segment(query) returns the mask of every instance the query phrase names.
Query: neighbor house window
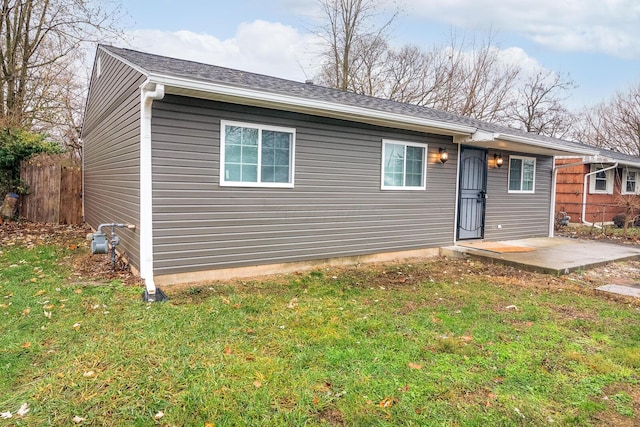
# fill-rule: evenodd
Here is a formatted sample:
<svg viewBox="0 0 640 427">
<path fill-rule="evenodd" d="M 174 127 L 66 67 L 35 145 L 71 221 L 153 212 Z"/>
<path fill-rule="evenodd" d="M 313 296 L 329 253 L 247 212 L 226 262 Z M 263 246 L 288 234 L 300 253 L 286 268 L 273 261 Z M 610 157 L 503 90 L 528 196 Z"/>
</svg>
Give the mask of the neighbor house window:
<svg viewBox="0 0 640 427">
<path fill-rule="evenodd" d="M 535 189 L 535 179 L 536 159 L 531 157 L 510 156 L 509 161 L 509 185 L 508 189 L 510 193 L 534 193 Z"/>
<path fill-rule="evenodd" d="M 626 169 L 626 167 L 623 171 L 622 180 L 622 194 L 637 194 L 640 189 L 638 186 L 638 170 L 632 169 Z"/>
<path fill-rule="evenodd" d="M 599 194 L 613 194 L 613 179 L 614 169 L 603 170 L 607 167 L 603 165 L 597 165 L 591 164 L 591 173 L 594 173 L 590 177 L 590 193 Z"/>
<path fill-rule="evenodd" d="M 419 190 L 425 189 L 426 164 L 425 157 L 427 146 L 423 144 L 385 140 L 384 139 L 382 153 L 382 189 L 396 189 Z"/>
<path fill-rule="evenodd" d="M 294 157 L 295 129 L 235 122 L 221 121 L 221 166 L 220 185 L 256 187 L 293 187 L 294 181 Z"/>
</svg>

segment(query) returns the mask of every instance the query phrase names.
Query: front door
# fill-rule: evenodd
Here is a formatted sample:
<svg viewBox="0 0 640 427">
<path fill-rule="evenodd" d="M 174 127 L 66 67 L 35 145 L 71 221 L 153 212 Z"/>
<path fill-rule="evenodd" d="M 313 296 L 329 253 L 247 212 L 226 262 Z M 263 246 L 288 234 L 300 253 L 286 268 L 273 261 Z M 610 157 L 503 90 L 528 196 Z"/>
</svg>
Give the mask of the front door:
<svg viewBox="0 0 640 427">
<path fill-rule="evenodd" d="M 459 202 L 457 232 L 457 237 L 459 240 L 470 239 L 480 239 L 484 237 L 486 194 L 487 166 L 487 151 L 485 150 L 467 147 L 462 147 L 460 157 Z"/>
</svg>

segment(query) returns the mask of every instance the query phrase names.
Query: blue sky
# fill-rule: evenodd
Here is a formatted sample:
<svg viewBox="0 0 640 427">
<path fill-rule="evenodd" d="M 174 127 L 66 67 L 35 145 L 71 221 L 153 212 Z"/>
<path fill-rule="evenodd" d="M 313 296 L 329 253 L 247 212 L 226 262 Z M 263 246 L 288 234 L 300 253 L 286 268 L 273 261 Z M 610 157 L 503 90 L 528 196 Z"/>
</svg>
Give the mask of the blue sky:
<svg viewBox="0 0 640 427">
<path fill-rule="evenodd" d="M 418 45 L 427 48 L 445 43 L 452 31 L 484 39 L 490 30 L 505 56 L 528 66 L 540 66 L 569 75 L 579 85 L 568 102 L 573 109 L 591 105 L 610 98 L 616 91 L 625 91 L 632 85 L 640 83 L 640 0 L 429 0 L 379 0 L 384 5 L 399 4 L 401 11 L 392 30 L 393 43 Z M 301 81 L 312 77 L 317 63 L 318 43 L 310 30 L 315 23 L 316 10 L 314 0 L 230 0 L 224 1 L 198 0 L 121 0 L 128 17 L 125 21 L 130 41 L 118 45 L 159 54 L 204 62 Z"/>
</svg>

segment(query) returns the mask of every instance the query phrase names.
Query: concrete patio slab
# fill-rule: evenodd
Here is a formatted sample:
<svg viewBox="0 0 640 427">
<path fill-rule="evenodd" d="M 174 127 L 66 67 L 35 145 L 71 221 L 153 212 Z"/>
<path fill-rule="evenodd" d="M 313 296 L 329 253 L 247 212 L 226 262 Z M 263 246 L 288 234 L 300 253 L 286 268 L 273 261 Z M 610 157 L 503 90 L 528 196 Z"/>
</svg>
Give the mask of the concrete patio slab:
<svg viewBox="0 0 640 427">
<path fill-rule="evenodd" d="M 487 250 L 458 246 L 443 247 L 439 250 L 441 255 L 453 257 L 464 257 L 469 256 L 519 267 L 523 269 L 558 275 L 567 274 L 573 271 L 587 269 L 603 265 L 611 262 L 632 259 L 640 259 L 640 246 L 632 245 L 620 245 L 587 240 L 563 238 L 531 238 L 499 242 L 505 245 L 528 247 L 535 250 L 528 252 L 504 253 L 498 253 Z"/>
<path fill-rule="evenodd" d="M 640 298 L 640 286 L 634 287 L 611 284 L 608 285 L 601 286 L 595 289 L 597 290 L 622 295 L 629 296 L 637 298 Z"/>
</svg>

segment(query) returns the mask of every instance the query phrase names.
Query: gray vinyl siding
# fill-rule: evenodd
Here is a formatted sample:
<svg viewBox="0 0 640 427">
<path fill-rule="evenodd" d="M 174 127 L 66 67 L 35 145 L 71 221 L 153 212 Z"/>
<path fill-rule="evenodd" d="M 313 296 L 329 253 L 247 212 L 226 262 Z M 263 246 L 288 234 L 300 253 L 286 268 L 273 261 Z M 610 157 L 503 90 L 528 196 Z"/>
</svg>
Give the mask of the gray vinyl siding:
<svg viewBox="0 0 640 427">
<path fill-rule="evenodd" d="M 485 240 L 504 240 L 534 237 L 547 237 L 549 233 L 551 183 L 552 177 L 553 157 L 536 155 L 523 153 L 501 152 L 504 162 L 502 168 L 489 167 L 488 171 L 487 192 L 487 202 L 485 228 Z M 509 155 L 515 155 L 536 158 L 535 193 L 508 193 Z M 489 151 L 489 158 L 493 159 L 494 152 Z"/>
<path fill-rule="evenodd" d="M 154 102 L 152 125 L 153 179 L 154 273 L 159 275 L 255 265 L 302 261 L 426 248 L 453 244 L 457 147 L 451 144 L 451 138 L 390 129 L 310 116 L 167 95 L 164 100 Z M 220 120 L 230 120 L 295 128 L 295 189 L 219 187 Z M 428 143 L 426 191 L 380 190 L 382 139 Z M 451 155 L 447 165 L 435 164 L 439 147 L 446 147 Z"/>
<path fill-rule="evenodd" d="M 114 222 L 135 224 L 139 229 L 140 207 L 139 193 L 140 183 L 140 86 L 145 79 L 143 75 L 120 61 L 104 53 L 99 51 L 101 72 L 99 78 L 94 69 L 82 133 L 84 148 L 84 193 L 85 221 L 94 228 L 101 224 Z M 117 230 L 121 240 L 119 248 L 127 257 L 133 266 L 139 269 L 139 236 L 137 231 Z"/>
</svg>

